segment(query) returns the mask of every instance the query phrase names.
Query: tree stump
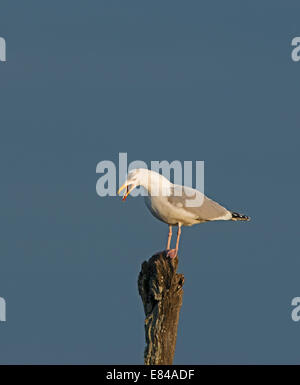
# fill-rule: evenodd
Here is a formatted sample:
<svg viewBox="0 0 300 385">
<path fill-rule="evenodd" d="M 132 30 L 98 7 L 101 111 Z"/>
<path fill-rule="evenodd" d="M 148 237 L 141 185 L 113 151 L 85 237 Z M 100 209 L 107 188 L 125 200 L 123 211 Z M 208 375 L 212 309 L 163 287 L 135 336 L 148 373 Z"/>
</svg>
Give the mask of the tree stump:
<svg viewBox="0 0 300 385">
<path fill-rule="evenodd" d="M 143 302 L 145 314 L 145 333 L 146 345 L 144 355 L 144 361 L 145 365 L 171 365 L 174 357 L 180 309 L 182 304 L 184 275 L 176 273 L 178 265 L 178 257 L 171 259 L 166 256 L 166 252 L 162 252 L 154 255 L 147 261 L 143 262 L 140 274 L 138 280 L 138 290 Z"/>
</svg>

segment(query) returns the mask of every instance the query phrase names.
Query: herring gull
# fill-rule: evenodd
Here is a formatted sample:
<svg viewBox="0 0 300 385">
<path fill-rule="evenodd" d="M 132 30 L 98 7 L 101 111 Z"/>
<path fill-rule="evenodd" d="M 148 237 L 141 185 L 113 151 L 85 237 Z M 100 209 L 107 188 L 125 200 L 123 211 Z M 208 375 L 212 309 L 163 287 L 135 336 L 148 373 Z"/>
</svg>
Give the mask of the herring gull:
<svg viewBox="0 0 300 385">
<path fill-rule="evenodd" d="M 154 217 L 169 225 L 169 230 L 167 244 L 167 254 L 171 259 L 177 256 L 182 226 L 189 226 L 200 223 L 219 220 L 248 221 L 250 217 L 229 210 L 207 197 L 199 191 L 190 187 L 173 184 L 166 178 L 160 174 L 151 170 L 141 168 L 130 171 L 126 181 L 119 189 L 118 194 L 125 189 L 123 200 L 125 200 L 132 190 L 141 185 L 147 192 L 147 196 L 145 196 L 145 202 L 147 207 Z M 172 226 L 178 226 L 177 237 L 175 249 L 170 249 L 172 234 Z"/>
</svg>

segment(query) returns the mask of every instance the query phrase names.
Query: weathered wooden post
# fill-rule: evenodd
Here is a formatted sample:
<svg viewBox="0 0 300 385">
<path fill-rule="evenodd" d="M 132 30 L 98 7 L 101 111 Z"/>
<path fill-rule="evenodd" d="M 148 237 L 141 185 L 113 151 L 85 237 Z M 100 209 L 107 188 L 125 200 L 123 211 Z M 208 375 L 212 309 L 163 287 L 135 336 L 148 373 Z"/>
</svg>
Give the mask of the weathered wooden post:
<svg viewBox="0 0 300 385">
<path fill-rule="evenodd" d="M 140 274 L 138 280 L 138 290 L 143 302 L 145 314 L 145 331 L 146 345 L 144 355 L 144 363 L 147 365 L 168 365 L 172 364 L 174 356 L 176 343 L 177 331 L 180 309 L 182 304 L 184 275 L 176 273 L 178 265 L 178 257 L 171 259 L 167 257 L 165 251 L 152 256 L 148 261 L 143 262 Z"/>
</svg>

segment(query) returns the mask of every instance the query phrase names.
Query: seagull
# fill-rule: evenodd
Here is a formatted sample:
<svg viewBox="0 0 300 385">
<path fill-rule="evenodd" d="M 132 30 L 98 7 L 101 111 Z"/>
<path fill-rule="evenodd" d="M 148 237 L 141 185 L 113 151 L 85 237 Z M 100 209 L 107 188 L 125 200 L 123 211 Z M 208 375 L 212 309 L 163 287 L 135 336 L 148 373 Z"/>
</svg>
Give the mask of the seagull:
<svg viewBox="0 0 300 385">
<path fill-rule="evenodd" d="M 173 259 L 177 257 L 182 226 L 191 226 L 195 224 L 211 221 L 223 220 L 242 221 L 249 221 L 250 217 L 229 210 L 207 197 L 201 192 L 190 187 L 174 184 L 162 175 L 154 171 L 146 169 L 140 168 L 129 172 L 126 180 L 117 193 L 119 194 L 124 190 L 123 200 L 125 201 L 132 190 L 141 185 L 146 190 L 145 203 L 151 214 L 159 220 L 169 225 L 169 230 L 166 248 L 167 252 L 167 256 Z M 172 226 L 178 226 L 176 244 L 175 249 L 170 249 L 172 234 Z"/>
</svg>

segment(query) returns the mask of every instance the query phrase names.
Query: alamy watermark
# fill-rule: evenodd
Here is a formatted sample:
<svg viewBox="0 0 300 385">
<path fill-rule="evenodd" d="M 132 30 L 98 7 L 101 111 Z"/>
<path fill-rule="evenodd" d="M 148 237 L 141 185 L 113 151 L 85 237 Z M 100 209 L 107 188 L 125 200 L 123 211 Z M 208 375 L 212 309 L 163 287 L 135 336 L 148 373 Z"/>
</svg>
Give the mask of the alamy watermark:
<svg viewBox="0 0 300 385">
<path fill-rule="evenodd" d="M 292 40 L 291 45 L 296 48 L 294 48 L 291 53 L 291 57 L 294 62 L 296 62 L 300 61 L 300 37 L 294 37 Z"/>
<path fill-rule="evenodd" d="M 6 302 L 4 298 L 0 297 L 0 321 L 5 322 L 6 320 Z"/>
<path fill-rule="evenodd" d="M 294 297 L 291 302 L 291 305 L 294 306 L 294 307 L 291 313 L 291 317 L 294 322 L 296 322 L 300 321 L 300 297 Z"/>
<path fill-rule="evenodd" d="M 0 37 L 0 61 L 2 62 L 6 62 L 6 42 L 4 38 L 2 37 Z"/>
<path fill-rule="evenodd" d="M 109 160 L 103 160 L 98 163 L 96 167 L 96 173 L 101 175 L 97 181 L 96 186 L 96 192 L 100 197 L 111 196 L 117 196 L 117 181 L 120 188 L 123 185 L 130 171 L 138 169 L 144 169 L 153 171 L 160 174 L 169 180 L 173 178 L 172 182 L 176 185 L 185 186 L 181 189 L 177 189 L 175 195 L 179 196 L 183 194 L 190 197 L 188 204 L 190 206 L 199 206 L 199 194 L 197 199 L 193 200 L 193 195 L 195 195 L 195 191 L 188 188 L 194 188 L 204 194 L 204 161 L 184 161 L 174 160 L 171 162 L 164 160 L 160 161 L 154 160 L 150 162 L 150 168 L 147 163 L 141 160 L 132 161 L 128 166 L 127 153 L 119 153 L 118 161 L 118 165 Z M 137 187 L 132 192 L 131 196 L 148 196 L 148 191 L 144 188 Z M 153 196 L 160 195 L 169 195 L 169 191 L 162 191 L 158 189 L 150 194 Z"/>
</svg>

